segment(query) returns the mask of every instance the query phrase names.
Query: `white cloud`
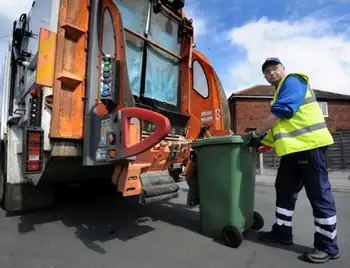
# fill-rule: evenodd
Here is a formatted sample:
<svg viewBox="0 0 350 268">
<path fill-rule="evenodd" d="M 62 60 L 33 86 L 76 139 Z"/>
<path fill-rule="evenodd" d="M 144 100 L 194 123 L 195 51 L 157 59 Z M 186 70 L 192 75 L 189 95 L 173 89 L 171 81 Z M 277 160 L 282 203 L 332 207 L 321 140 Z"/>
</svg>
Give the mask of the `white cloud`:
<svg viewBox="0 0 350 268">
<path fill-rule="evenodd" d="M 0 59 L 2 59 L 5 48 L 8 44 L 9 40 L 8 36 L 12 35 L 12 25 L 13 21 L 18 19 L 22 13 L 28 13 L 33 2 L 33 0 L 0 0 L 0 25 L 3 27 L 0 27 L 0 36 L 2 37 L 0 40 Z"/>
<path fill-rule="evenodd" d="M 185 14 L 188 19 L 192 19 L 193 20 L 193 24 L 195 37 L 197 39 L 207 33 L 207 20 L 205 19 L 200 15 L 196 4 L 192 4 L 192 5 L 185 6 Z"/>
<path fill-rule="evenodd" d="M 331 30 L 331 22 L 323 21 L 312 19 L 305 21 L 298 21 L 294 23 L 286 21 L 270 21 L 265 18 L 263 18 L 258 21 L 249 22 L 241 27 L 235 28 L 228 32 L 228 37 L 232 44 L 240 47 L 246 53 L 246 57 L 242 61 L 230 66 L 226 84 L 230 86 L 231 92 L 257 84 L 267 84 L 261 72 L 261 64 L 268 57 L 278 57 L 284 64 L 289 72 L 304 72 L 309 76 L 313 87 L 323 90 L 350 95 L 350 41 L 345 34 L 334 34 Z"/>
<path fill-rule="evenodd" d="M 9 37 L 12 33 L 12 22 L 20 17 L 21 13 L 28 13 L 32 4 L 33 0 L 0 0 L 0 25 L 3 27 L 0 27 L 0 36 L 2 37 L 0 40 L 0 79 L 2 79 L 2 67 L 4 56 L 5 49 L 9 43 Z M 1 99 L 2 88 L 0 86 L 0 97 Z"/>
<path fill-rule="evenodd" d="M 1 17 L 6 19 L 13 20 L 17 19 L 22 13 L 28 13 L 33 2 L 33 0 L 0 0 L 0 10 Z"/>
</svg>

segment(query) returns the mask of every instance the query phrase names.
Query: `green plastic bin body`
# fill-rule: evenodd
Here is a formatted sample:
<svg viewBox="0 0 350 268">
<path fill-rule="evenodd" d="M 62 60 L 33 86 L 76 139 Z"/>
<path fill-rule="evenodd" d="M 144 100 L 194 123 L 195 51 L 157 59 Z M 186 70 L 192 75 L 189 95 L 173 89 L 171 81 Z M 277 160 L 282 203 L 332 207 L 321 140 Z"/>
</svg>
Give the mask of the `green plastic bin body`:
<svg viewBox="0 0 350 268">
<path fill-rule="evenodd" d="M 257 151 L 246 146 L 241 136 L 221 136 L 195 141 L 191 145 L 195 152 L 197 164 L 200 205 L 201 228 L 204 235 L 212 237 L 222 237 L 223 226 L 231 225 L 237 228 L 241 234 L 253 225 L 254 218 L 255 182 Z"/>
</svg>

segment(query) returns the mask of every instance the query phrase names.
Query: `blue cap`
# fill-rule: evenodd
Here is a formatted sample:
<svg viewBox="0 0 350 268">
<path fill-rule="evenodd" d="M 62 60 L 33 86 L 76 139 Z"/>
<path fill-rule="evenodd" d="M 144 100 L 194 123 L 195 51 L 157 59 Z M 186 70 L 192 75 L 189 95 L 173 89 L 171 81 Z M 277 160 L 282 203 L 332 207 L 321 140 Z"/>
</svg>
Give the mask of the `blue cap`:
<svg viewBox="0 0 350 268">
<path fill-rule="evenodd" d="M 264 73 L 264 70 L 267 64 L 270 63 L 282 64 L 282 63 L 278 58 L 270 57 L 272 58 L 267 58 L 263 64 L 262 66 L 262 70 Z"/>
</svg>

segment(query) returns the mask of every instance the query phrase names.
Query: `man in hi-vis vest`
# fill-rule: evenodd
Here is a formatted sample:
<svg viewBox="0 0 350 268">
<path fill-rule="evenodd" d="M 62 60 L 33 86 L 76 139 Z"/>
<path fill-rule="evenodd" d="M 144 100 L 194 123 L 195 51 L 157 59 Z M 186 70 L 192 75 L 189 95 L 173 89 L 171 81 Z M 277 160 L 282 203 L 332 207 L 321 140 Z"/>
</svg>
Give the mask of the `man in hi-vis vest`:
<svg viewBox="0 0 350 268">
<path fill-rule="evenodd" d="M 273 147 L 276 153 L 281 159 L 275 183 L 276 193 L 276 221 L 270 232 L 260 232 L 260 238 L 269 242 L 277 242 L 288 245 L 293 244 L 292 225 L 292 218 L 298 194 L 304 186 L 313 210 L 315 228 L 314 239 L 314 249 L 310 252 L 305 252 L 303 256 L 308 260 L 315 263 L 322 263 L 339 257 L 339 250 L 337 245 L 336 212 L 335 203 L 328 176 L 326 164 L 326 148 L 334 142 L 325 122 L 324 117 L 316 99 L 313 91 L 310 87 L 308 77 L 300 73 L 286 74 L 285 68 L 278 58 L 269 58 L 262 64 L 262 71 L 267 81 L 275 87 L 275 94 L 272 102 L 271 113 L 258 129 L 249 134 L 253 140 L 259 141 L 263 144 Z"/>
</svg>

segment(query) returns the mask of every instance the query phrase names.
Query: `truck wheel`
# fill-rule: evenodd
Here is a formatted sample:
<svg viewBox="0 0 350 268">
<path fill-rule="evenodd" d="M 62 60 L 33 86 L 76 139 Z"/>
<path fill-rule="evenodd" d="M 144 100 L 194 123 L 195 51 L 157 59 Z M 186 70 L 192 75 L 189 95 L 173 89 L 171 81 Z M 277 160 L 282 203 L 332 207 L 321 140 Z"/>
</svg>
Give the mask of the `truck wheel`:
<svg viewBox="0 0 350 268">
<path fill-rule="evenodd" d="M 235 227 L 231 225 L 227 225 L 223 228 L 222 233 L 222 235 L 224 240 L 227 245 L 233 248 L 237 248 L 242 244 L 243 240 L 243 236 L 239 230 Z"/>
<path fill-rule="evenodd" d="M 254 222 L 251 228 L 251 229 L 255 230 L 259 230 L 263 228 L 264 224 L 264 220 L 263 218 L 258 212 L 254 211 L 253 218 Z"/>
</svg>

